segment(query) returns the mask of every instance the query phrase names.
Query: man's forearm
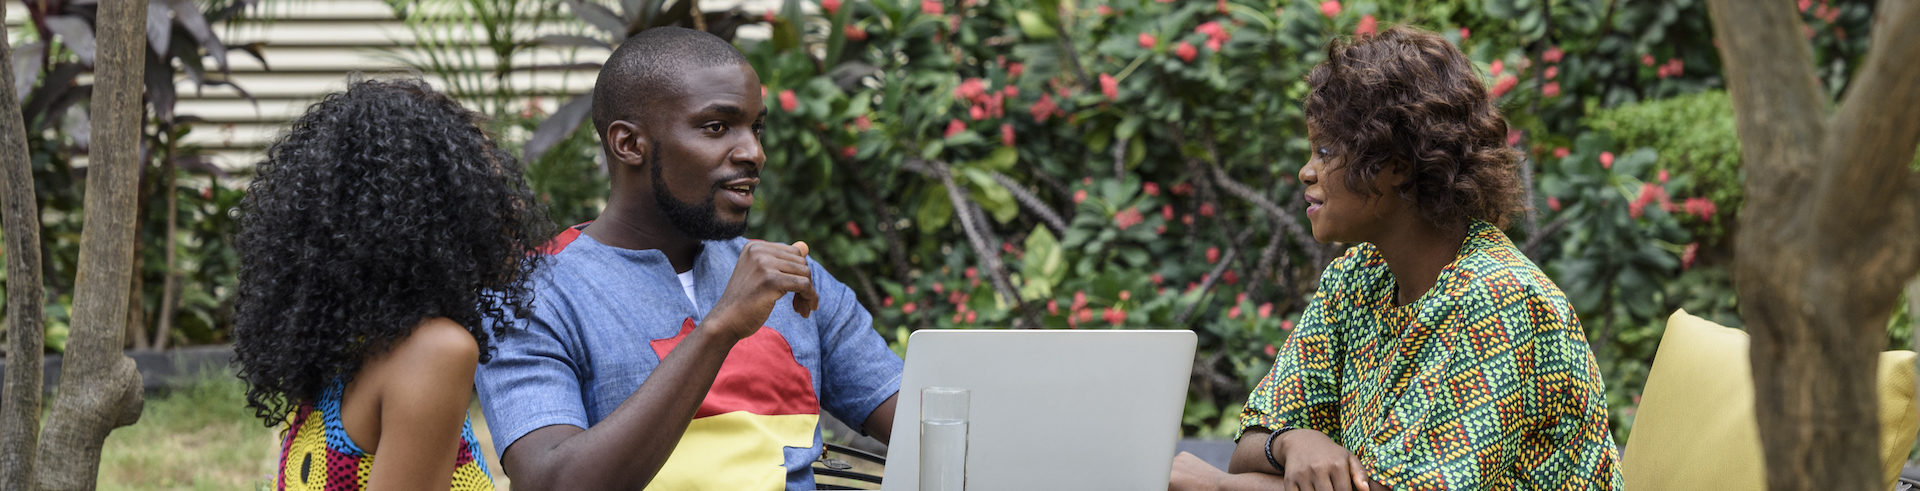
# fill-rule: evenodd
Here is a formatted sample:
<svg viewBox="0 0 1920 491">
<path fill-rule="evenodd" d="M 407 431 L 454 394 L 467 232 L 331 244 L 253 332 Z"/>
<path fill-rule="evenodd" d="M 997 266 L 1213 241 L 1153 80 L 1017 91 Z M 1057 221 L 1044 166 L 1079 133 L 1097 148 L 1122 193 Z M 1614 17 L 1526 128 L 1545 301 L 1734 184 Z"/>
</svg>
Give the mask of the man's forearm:
<svg viewBox="0 0 1920 491">
<path fill-rule="evenodd" d="M 654 477 L 670 456 L 715 380 L 718 372 L 733 344 L 706 334 L 697 327 L 683 342 L 669 353 L 641 386 L 618 406 L 608 417 L 589 428 L 567 437 L 548 449 L 518 448 L 520 441 L 509 450 L 517 454 L 532 451 L 529 469 L 514 469 L 527 476 L 513 475 L 515 483 L 535 489 L 643 489 Z"/>
</svg>

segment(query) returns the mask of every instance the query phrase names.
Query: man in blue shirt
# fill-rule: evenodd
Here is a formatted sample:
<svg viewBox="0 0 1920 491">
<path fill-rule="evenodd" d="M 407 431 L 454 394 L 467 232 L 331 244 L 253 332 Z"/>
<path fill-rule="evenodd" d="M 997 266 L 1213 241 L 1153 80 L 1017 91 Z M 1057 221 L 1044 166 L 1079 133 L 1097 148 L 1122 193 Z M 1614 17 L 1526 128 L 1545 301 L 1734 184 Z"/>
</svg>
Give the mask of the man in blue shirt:
<svg viewBox="0 0 1920 491">
<path fill-rule="evenodd" d="M 734 47 L 708 33 L 680 28 L 655 28 L 624 41 L 603 67 L 594 90 L 593 120 L 609 162 L 612 190 L 608 205 L 595 221 L 568 229 L 543 251 L 548 262 L 534 275 L 535 307 L 530 320 L 500 335 L 497 355 L 476 374 L 476 387 L 506 472 L 516 486 L 534 489 L 632 488 L 637 483 L 656 489 L 814 489 L 810 464 L 822 453 L 818 423 L 821 408 L 884 442 L 889 439 L 902 364 L 871 326 L 872 319 L 847 288 L 810 259 L 806 243 L 782 244 L 741 239 L 765 157 L 759 140 L 766 110 L 758 75 Z"/>
</svg>

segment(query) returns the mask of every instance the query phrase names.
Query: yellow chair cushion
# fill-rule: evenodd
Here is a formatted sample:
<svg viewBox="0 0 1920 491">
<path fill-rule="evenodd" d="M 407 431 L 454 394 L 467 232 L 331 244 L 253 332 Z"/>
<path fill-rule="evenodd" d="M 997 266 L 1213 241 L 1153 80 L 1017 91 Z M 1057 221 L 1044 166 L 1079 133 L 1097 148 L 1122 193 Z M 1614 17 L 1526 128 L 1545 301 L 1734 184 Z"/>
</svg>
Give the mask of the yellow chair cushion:
<svg viewBox="0 0 1920 491">
<path fill-rule="evenodd" d="M 1688 314 L 1683 310 L 1671 315 L 1643 391 L 1633 430 L 1622 454 L 1626 489 L 1645 490 L 1690 490 L 1694 489 L 1765 490 L 1765 472 L 1754 412 L 1754 394 L 1749 367 L 1749 334 Z M 1912 351 L 1889 351 L 1881 354 L 1879 368 L 1881 451 L 1886 490 L 1893 485 L 1920 428 L 1920 407 L 1915 403 L 1916 353 Z"/>
</svg>

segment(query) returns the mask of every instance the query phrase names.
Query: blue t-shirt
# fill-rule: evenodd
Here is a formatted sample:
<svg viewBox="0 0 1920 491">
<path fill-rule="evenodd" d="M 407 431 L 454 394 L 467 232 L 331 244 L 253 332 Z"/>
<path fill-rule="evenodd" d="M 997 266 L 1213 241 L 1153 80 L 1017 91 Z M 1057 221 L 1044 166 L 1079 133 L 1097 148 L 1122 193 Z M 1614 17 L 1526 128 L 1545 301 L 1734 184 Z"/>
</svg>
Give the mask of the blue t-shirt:
<svg viewBox="0 0 1920 491">
<path fill-rule="evenodd" d="M 496 448 L 502 453 L 528 432 L 553 424 L 587 428 L 601 421 L 637 390 L 670 351 L 697 325 L 723 293 L 746 239 L 705 242 L 693 268 L 696 302 L 690 303 L 666 255 L 657 250 L 627 250 L 606 245 L 570 228 L 545 249 L 551 259 L 533 278 L 534 315 L 495 340 L 495 357 L 476 371 L 476 387 Z M 811 465 L 823 451 L 818 420 L 822 408 L 854 428 L 861 428 L 871 411 L 898 391 L 903 364 L 872 327 L 872 318 L 856 300 L 851 290 L 809 259 L 820 308 L 805 319 L 792 311 L 790 294 L 778 301 L 764 327 L 733 347 L 689 427 L 650 488 L 661 489 L 814 489 Z"/>
</svg>

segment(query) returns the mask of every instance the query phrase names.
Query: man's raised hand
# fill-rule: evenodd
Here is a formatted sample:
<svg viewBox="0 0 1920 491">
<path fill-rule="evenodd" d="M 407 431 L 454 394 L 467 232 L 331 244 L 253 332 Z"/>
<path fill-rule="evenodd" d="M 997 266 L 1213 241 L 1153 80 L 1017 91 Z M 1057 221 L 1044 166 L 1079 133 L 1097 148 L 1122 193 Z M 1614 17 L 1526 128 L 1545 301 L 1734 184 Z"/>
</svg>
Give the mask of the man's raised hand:
<svg viewBox="0 0 1920 491">
<path fill-rule="evenodd" d="M 810 248 L 803 242 L 796 242 L 792 245 L 759 241 L 753 241 L 746 244 L 723 293 L 708 317 L 711 324 L 737 341 L 751 335 L 764 325 L 777 301 L 788 293 L 795 295 L 792 305 L 796 313 L 806 317 L 818 308 L 819 300 L 811 279 L 811 272 L 806 258 Z"/>
</svg>

